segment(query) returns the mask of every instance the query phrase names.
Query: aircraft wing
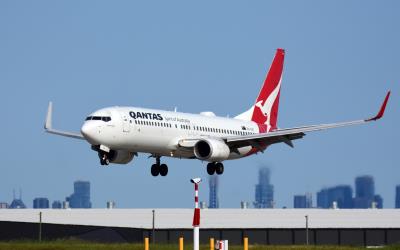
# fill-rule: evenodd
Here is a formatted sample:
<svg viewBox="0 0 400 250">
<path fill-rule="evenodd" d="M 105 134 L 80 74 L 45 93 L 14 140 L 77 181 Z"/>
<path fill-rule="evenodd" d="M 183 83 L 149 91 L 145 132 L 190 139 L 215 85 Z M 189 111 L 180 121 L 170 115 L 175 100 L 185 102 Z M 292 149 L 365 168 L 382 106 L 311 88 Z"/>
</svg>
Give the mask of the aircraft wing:
<svg viewBox="0 0 400 250">
<path fill-rule="evenodd" d="M 73 138 L 85 140 L 85 139 L 81 133 L 75 132 L 70 132 L 58 130 L 52 128 L 52 102 L 49 102 L 48 110 L 44 127 L 45 131 L 48 133 L 64 136 Z"/>
<path fill-rule="evenodd" d="M 253 146 L 260 149 L 261 151 L 265 149 L 265 147 L 272 144 L 281 142 L 285 143 L 291 147 L 293 147 L 292 140 L 300 139 L 308 132 L 323 130 L 340 127 L 355 125 L 366 123 L 380 119 L 383 115 L 390 95 L 390 90 L 386 96 L 384 102 L 383 102 L 379 111 L 374 117 L 367 119 L 336 123 L 325 124 L 305 126 L 292 128 L 282 129 L 275 130 L 267 133 L 255 134 L 244 136 L 239 136 L 229 137 L 225 138 L 227 145 L 232 148 L 237 148 L 247 146 Z"/>
</svg>

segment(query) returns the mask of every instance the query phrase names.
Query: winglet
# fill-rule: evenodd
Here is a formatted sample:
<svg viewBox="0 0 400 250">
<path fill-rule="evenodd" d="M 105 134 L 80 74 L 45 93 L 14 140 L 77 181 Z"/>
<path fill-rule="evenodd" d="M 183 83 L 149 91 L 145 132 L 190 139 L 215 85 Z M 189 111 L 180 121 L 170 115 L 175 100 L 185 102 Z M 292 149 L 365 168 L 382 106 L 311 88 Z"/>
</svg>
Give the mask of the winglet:
<svg viewBox="0 0 400 250">
<path fill-rule="evenodd" d="M 49 102 L 47 114 L 45 123 L 44 128 L 47 130 L 52 129 L 52 102 Z"/>
<path fill-rule="evenodd" d="M 384 100 L 384 101 L 381 106 L 379 111 L 376 116 L 366 120 L 364 121 L 375 121 L 383 117 L 389 97 L 391 93 L 391 91 L 388 91 L 388 92 Z"/>
</svg>

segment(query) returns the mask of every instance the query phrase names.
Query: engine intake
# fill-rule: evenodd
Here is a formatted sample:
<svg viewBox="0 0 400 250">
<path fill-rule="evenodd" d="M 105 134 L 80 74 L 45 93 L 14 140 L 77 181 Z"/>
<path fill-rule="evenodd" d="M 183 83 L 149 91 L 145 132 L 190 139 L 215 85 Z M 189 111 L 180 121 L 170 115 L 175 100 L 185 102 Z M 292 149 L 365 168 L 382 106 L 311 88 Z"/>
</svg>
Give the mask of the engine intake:
<svg viewBox="0 0 400 250">
<path fill-rule="evenodd" d="M 194 149 L 194 153 L 197 158 L 201 160 L 206 160 L 210 162 L 217 162 L 222 161 L 228 159 L 230 153 L 230 149 L 229 148 L 224 141 L 215 139 L 202 139 L 204 140 L 200 140 L 195 144 Z"/>
</svg>

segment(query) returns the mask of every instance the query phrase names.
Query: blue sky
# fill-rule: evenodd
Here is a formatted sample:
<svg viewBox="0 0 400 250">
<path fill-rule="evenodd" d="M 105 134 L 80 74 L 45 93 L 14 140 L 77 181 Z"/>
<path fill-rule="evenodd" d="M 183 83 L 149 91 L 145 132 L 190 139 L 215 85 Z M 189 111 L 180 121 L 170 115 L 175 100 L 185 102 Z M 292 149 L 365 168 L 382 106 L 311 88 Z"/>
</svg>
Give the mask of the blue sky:
<svg viewBox="0 0 400 250">
<path fill-rule="evenodd" d="M 240 201 L 253 201 L 258 168 L 265 165 L 271 167 L 277 207 L 293 206 L 293 195 L 308 192 L 314 193 L 323 187 L 339 184 L 353 184 L 357 175 L 370 174 L 375 176 L 376 192 L 383 195 L 385 207 L 394 207 L 395 185 L 400 184 L 399 147 L 400 137 L 395 125 L 399 124 L 399 105 L 400 3 L 396 1 L 132 1 L 0 1 L 0 72 L 2 119 L 2 142 L 0 146 L 3 156 L 0 165 L 0 201 L 11 201 L 13 188 L 22 188 L 24 202 L 31 207 L 33 198 L 40 196 L 61 200 L 72 193 L 72 182 L 79 179 L 88 180 L 92 183 L 92 200 L 95 207 L 105 207 L 106 200 L 115 200 L 118 207 L 192 207 L 193 188 L 188 179 L 197 176 L 207 178 L 205 164 L 198 161 L 163 158 L 170 168 L 167 178 L 155 178 L 150 175 L 152 160 L 143 154 L 127 166 L 113 165 L 108 168 L 100 167 L 97 156 L 86 142 L 45 134 L 42 129 L 48 102 L 54 101 L 54 127 L 78 132 L 86 115 L 103 106 L 126 105 L 173 110 L 175 106 L 180 111 L 197 113 L 210 110 L 221 116 L 233 116 L 247 109 L 254 101 L 277 47 L 286 48 L 286 55 L 278 125 L 284 127 L 349 120 L 368 117 L 376 112 L 388 88 L 393 91 L 384 119 L 377 123 L 308 134 L 291 149 L 285 145 L 274 145 L 263 154 L 236 161 L 226 161 L 224 174 L 220 179 L 220 203 L 222 207 L 240 207 Z M 201 185 L 200 200 L 208 200 L 208 185 Z"/>
</svg>

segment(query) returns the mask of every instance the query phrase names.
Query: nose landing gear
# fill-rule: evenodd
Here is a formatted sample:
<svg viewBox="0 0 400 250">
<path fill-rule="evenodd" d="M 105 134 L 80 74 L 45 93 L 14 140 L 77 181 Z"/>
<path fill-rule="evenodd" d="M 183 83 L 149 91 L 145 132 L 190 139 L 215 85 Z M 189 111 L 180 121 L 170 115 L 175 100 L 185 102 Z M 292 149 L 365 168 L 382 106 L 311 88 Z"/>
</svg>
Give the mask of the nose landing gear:
<svg viewBox="0 0 400 250">
<path fill-rule="evenodd" d="M 222 163 L 220 162 L 215 162 L 211 163 L 208 163 L 207 166 L 207 173 L 210 175 L 214 175 L 214 173 L 218 174 L 219 175 L 223 174 L 224 170 L 224 167 Z"/>
<path fill-rule="evenodd" d="M 109 165 L 110 163 L 109 154 L 106 152 L 100 152 L 100 150 L 98 154 L 100 159 L 100 164 L 103 165 Z"/>
<path fill-rule="evenodd" d="M 151 173 L 154 177 L 159 175 L 164 176 L 166 176 L 168 173 L 168 166 L 165 164 L 160 164 L 160 158 L 158 155 L 156 158 L 156 163 L 151 166 Z"/>
</svg>

